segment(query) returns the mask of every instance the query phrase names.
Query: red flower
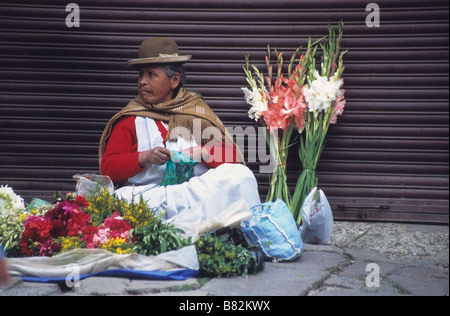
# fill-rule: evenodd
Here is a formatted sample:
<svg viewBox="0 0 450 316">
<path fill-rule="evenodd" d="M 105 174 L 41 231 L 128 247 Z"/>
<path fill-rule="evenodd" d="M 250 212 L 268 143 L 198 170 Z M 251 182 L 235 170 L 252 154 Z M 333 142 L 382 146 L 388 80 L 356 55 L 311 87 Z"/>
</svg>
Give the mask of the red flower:
<svg viewBox="0 0 450 316">
<path fill-rule="evenodd" d="M 91 218 L 89 214 L 85 214 L 80 211 L 77 211 L 73 210 L 69 213 L 71 214 L 71 218 L 67 221 L 68 232 L 68 236 L 72 236 L 75 237 L 80 235 L 85 228 L 85 227 L 89 225 L 90 219 Z"/>
<path fill-rule="evenodd" d="M 66 224 L 63 220 L 59 219 L 56 219 L 51 221 L 52 227 L 51 232 L 50 232 L 52 237 L 57 238 L 66 236 L 68 232 L 68 229 Z"/>
<path fill-rule="evenodd" d="M 113 215 L 105 220 L 102 227 L 104 229 L 109 229 L 108 233 L 108 237 L 111 238 L 123 238 L 127 239 L 128 238 L 130 234 L 130 230 L 134 227 L 130 224 L 120 216 L 120 214 L 114 211 Z"/>
<path fill-rule="evenodd" d="M 50 232 L 53 227 L 50 221 L 42 217 L 30 216 L 27 220 L 24 227 L 24 231 L 22 234 L 20 244 L 21 250 L 25 255 L 30 256 L 34 254 L 33 248 L 37 248 L 36 252 L 41 254 L 40 246 L 44 244 L 48 245 L 50 239 L 52 240 Z M 36 247 L 31 248 L 30 243 Z M 44 253 L 48 253 L 45 250 Z"/>
<path fill-rule="evenodd" d="M 51 222 L 41 217 L 30 216 L 27 220 L 25 225 L 25 229 L 24 233 L 26 232 L 26 234 L 25 235 L 29 237 L 29 239 L 32 239 L 36 241 L 42 240 L 46 238 L 50 237 L 50 232 L 52 228 L 52 226 Z"/>
<path fill-rule="evenodd" d="M 75 202 L 80 206 L 78 207 L 85 208 L 88 206 L 88 203 L 84 195 L 79 195 L 75 196 Z"/>
<path fill-rule="evenodd" d="M 98 232 L 99 228 L 94 226 L 89 225 L 85 227 L 82 233 L 83 235 L 82 240 L 86 243 L 86 247 L 90 249 L 95 248 L 96 248 L 97 244 L 94 241 L 95 234 Z"/>
</svg>

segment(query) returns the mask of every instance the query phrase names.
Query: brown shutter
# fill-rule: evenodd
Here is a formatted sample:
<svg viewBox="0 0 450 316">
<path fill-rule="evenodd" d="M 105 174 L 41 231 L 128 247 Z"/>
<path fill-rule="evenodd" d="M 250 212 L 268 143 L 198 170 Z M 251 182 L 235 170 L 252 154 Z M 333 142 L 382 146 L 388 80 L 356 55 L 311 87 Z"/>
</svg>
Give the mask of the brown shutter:
<svg viewBox="0 0 450 316">
<path fill-rule="evenodd" d="M 68 28 L 65 24 L 67 1 L 28 1 L 3 1 L 0 6 L 0 184 L 8 184 L 28 200 L 33 197 L 49 199 L 56 189 L 63 192 L 75 190 L 75 183 L 71 176 L 77 173 L 98 172 L 97 156 L 98 140 L 107 120 L 136 94 L 136 74 L 126 68 L 126 60 L 137 57 L 137 49 L 143 39 L 154 36 L 170 36 L 177 41 L 182 52 L 193 55 L 193 61 L 187 65 L 189 88 L 203 94 L 206 100 L 229 127 L 259 126 L 247 117 L 247 107 L 240 88 L 246 85 L 242 69 L 245 54 L 251 53 L 251 60 L 262 67 L 267 44 L 289 53 L 305 43 L 309 35 L 316 39 L 327 34 L 327 22 L 345 21 L 343 46 L 350 51 L 345 57 L 346 69 L 344 74 L 347 106 L 337 125 L 331 128 L 319 169 L 319 184 L 329 198 L 336 218 L 439 223 L 448 223 L 449 215 L 448 152 L 448 0 L 419 1 L 383 0 L 376 1 L 380 8 L 380 27 L 368 28 L 365 23 L 367 1 L 260 0 L 250 1 L 176 0 L 154 1 L 135 0 L 119 1 L 103 0 L 75 1 L 80 7 L 80 28 Z M 295 149 L 290 155 L 290 185 L 294 186 L 300 169 Z M 249 163 L 259 180 L 262 196 L 267 192 L 268 176 L 258 173 L 258 163 Z"/>
</svg>

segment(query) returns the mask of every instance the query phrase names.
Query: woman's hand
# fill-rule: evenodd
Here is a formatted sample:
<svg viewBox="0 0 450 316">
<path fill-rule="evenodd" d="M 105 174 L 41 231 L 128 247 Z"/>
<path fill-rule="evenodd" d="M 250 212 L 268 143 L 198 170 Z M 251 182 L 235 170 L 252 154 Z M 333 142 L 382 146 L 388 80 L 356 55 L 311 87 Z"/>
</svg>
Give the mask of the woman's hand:
<svg viewBox="0 0 450 316">
<path fill-rule="evenodd" d="M 157 147 L 150 150 L 142 152 L 139 154 L 138 163 L 141 168 L 144 168 L 147 164 L 161 165 L 165 164 L 166 161 L 170 160 L 171 155 L 171 151 L 166 148 L 162 147 Z"/>
</svg>

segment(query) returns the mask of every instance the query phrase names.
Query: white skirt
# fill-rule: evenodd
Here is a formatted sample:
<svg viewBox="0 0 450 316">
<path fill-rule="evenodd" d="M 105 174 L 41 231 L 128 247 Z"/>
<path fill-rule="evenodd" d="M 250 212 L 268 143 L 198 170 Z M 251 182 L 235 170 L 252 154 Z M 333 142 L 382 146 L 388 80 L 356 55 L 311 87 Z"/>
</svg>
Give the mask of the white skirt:
<svg viewBox="0 0 450 316">
<path fill-rule="evenodd" d="M 199 176 L 194 177 L 189 181 L 182 184 L 168 186 L 166 187 L 154 184 L 135 186 L 126 186 L 115 191 L 117 195 L 130 201 L 134 200 L 138 201 L 141 195 L 151 208 L 158 209 L 157 213 L 165 212 L 164 219 L 170 221 L 183 212 L 196 206 L 202 202 L 203 212 L 205 219 L 215 217 L 234 203 L 243 200 L 251 207 L 261 203 L 258 188 L 257 182 L 251 170 L 246 166 L 239 164 L 224 164 L 214 169 L 211 169 Z"/>
</svg>

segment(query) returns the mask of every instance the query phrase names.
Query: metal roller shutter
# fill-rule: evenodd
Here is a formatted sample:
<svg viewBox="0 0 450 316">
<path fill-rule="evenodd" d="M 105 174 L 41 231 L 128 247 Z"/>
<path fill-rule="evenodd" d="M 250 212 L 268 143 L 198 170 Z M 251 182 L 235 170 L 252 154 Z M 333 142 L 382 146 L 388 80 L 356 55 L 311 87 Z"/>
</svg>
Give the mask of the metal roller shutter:
<svg viewBox="0 0 450 316">
<path fill-rule="evenodd" d="M 136 57 L 139 43 L 148 37 L 169 36 L 176 40 L 182 52 L 195 56 L 187 66 L 189 88 L 202 93 L 207 101 L 229 127 L 258 126 L 247 118 L 247 108 L 240 87 L 246 85 L 242 70 L 245 54 L 250 53 L 252 61 L 262 66 L 267 44 L 279 50 L 292 51 L 305 44 L 310 34 L 314 39 L 326 34 L 328 21 L 335 23 L 341 19 L 345 22 L 343 47 L 347 49 L 345 79 L 347 106 L 337 126 L 332 126 L 319 168 L 319 184 L 329 198 L 336 218 L 439 223 L 449 223 L 448 147 L 448 7 L 448 1 L 435 0 L 423 1 L 380 0 L 376 2 L 380 8 L 380 27 L 368 28 L 365 23 L 367 1 L 353 0 L 307 0 L 251 1 L 175 0 L 155 1 L 133 0 L 124 1 L 82 0 L 74 1 L 80 6 L 80 27 L 69 28 L 65 25 L 67 1 L 28 1 L 0 2 L 0 184 L 8 184 L 28 200 L 33 197 L 49 199 L 55 190 L 70 191 L 76 186 L 72 176 L 77 173 L 98 172 L 97 156 L 98 140 L 107 120 L 136 94 L 136 74 L 126 67 L 126 60 Z M 298 175 L 297 156 L 294 150 L 290 156 L 289 182 L 293 187 Z M 267 175 L 258 173 L 258 163 L 249 163 L 259 181 L 262 195 L 266 194 L 268 182 Z M 257 149 L 248 146 L 248 154 Z"/>
</svg>

